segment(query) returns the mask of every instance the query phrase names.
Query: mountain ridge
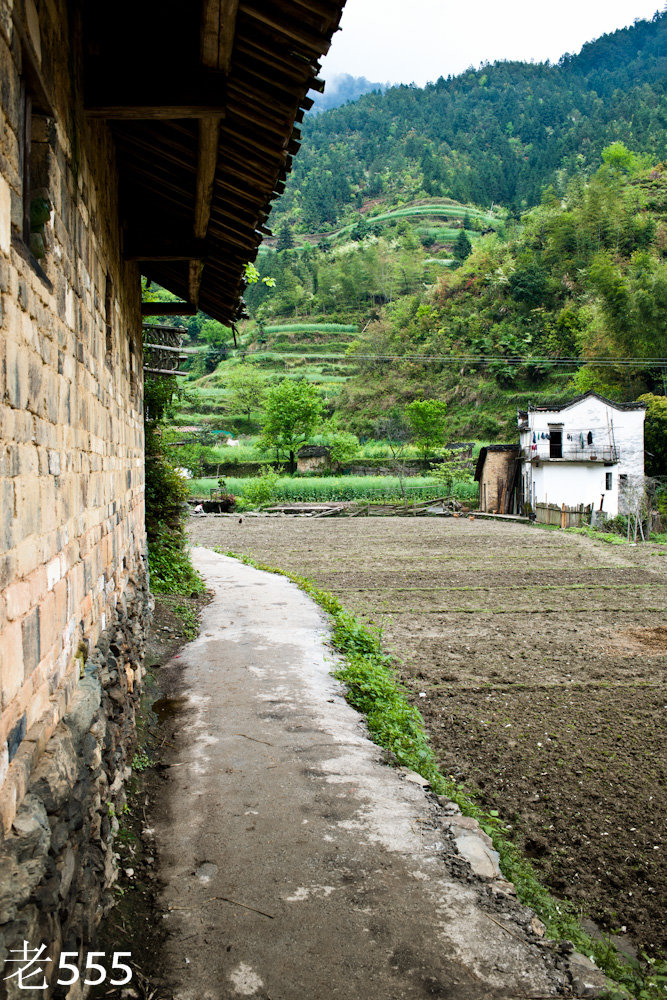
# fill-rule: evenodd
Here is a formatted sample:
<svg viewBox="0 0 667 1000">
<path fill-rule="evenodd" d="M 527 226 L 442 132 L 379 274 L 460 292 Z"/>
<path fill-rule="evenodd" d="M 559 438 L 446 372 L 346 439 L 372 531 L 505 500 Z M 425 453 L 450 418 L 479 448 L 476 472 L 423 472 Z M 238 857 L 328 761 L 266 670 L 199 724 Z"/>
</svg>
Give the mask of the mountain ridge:
<svg viewBox="0 0 667 1000">
<path fill-rule="evenodd" d="M 494 201 L 519 211 L 539 202 L 543 188 L 551 183 L 560 192 L 573 172 L 595 170 L 604 147 L 615 141 L 662 160 L 667 136 L 667 11 L 585 44 L 577 55 L 565 54 L 557 64 L 509 61 L 490 64 L 419 87 L 401 84 L 310 117 L 303 124 L 303 142 L 285 192 L 271 216 L 274 228 L 285 220 L 302 232 L 317 231 L 350 215 L 366 200 L 399 193 L 414 199 L 421 192 L 487 207 Z"/>
</svg>

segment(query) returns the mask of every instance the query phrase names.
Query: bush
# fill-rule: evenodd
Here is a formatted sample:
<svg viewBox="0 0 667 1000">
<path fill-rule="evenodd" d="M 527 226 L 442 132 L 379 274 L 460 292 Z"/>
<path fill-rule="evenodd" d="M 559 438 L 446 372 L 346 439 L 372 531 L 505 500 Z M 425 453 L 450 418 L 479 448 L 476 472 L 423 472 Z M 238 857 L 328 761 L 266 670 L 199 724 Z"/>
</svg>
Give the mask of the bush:
<svg viewBox="0 0 667 1000">
<path fill-rule="evenodd" d="M 615 517 L 605 520 L 600 526 L 599 530 L 609 533 L 625 536 L 627 535 L 628 525 L 628 517 L 622 514 L 617 514 Z"/>
<path fill-rule="evenodd" d="M 184 534 L 171 531 L 163 525 L 153 539 L 148 541 L 148 549 L 151 590 L 155 593 L 199 594 L 205 590 L 204 582 L 192 565 L 187 548 Z"/>
<path fill-rule="evenodd" d="M 146 378 L 145 390 L 145 516 L 151 588 L 157 593 L 201 593 L 205 589 L 203 581 L 192 565 L 188 552 L 184 526 L 188 485 L 169 457 L 170 452 L 164 439 L 162 419 L 172 404 L 172 398 L 176 391 L 175 380 Z M 168 381 L 175 383 L 170 391 Z"/>
<path fill-rule="evenodd" d="M 279 476 L 270 466 L 263 466 L 258 477 L 247 480 L 243 488 L 243 500 L 245 505 L 251 508 L 260 508 L 268 505 L 275 499 L 276 495 Z"/>
</svg>

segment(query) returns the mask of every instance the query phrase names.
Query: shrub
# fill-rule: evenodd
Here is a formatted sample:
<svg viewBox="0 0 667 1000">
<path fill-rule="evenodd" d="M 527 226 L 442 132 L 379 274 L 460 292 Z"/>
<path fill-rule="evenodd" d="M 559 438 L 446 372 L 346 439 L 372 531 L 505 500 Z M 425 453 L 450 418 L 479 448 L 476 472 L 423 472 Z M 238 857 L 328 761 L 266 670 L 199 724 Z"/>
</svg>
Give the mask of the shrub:
<svg viewBox="0 0 667 1000">
<path fill-rule="evenodd" d="M 151 588 L 157 593 L 201 593 L 205 589 L 203 581 L 192 565 L 189 557 L 184 527 L 186 500 L 189 494 L 188 484 L 170 459 L 170 453 L 164 439 L 162 419 L 172 404 L 173 396 L 176 392 L 175 380 L 146 378 L 145 390 L 145 516 Z M 168 382 L 174 383 L 170 390 Z"/>
<path fill-rule="evenodd" d="M 263 466 L 258 477 L 247 480 L 243 488 L 243 496 L 244 504 L 252 508 L 261 508 L 271 503 L 276 497 L 279 475 L 269 466 Z"/>
</svg>

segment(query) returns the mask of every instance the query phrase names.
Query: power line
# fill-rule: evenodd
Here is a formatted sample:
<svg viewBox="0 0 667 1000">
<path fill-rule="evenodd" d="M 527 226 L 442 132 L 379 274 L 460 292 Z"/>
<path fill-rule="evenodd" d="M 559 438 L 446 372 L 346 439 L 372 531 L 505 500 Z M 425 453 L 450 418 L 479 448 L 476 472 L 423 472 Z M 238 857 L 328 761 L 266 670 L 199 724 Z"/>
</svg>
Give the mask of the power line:
<svg viewBox="0 0 667 1000">
<path fill-rule="evenodd" d="M 264 357 L 275 357 L 284 360 L 290 358 L 312 360 L 322 360 L 352 363 L 356 361 L 385 362 L 396 362 L 407 361 L 424 364 L 436 363 L 469 364 L 487 365 L 494 363 L 514 365 L 576 366 L 587 365 L 609 367 L 667 367 L 667 358 L 564 358 L 521 356 L 458 355 L 425 355 L 405 354 L 401 355 L 381 354 L 333 354 L 269 351 L 256 352 Z M 252 359 L 253 354 L 246 354 L 247 359 Z"/>
</svg>

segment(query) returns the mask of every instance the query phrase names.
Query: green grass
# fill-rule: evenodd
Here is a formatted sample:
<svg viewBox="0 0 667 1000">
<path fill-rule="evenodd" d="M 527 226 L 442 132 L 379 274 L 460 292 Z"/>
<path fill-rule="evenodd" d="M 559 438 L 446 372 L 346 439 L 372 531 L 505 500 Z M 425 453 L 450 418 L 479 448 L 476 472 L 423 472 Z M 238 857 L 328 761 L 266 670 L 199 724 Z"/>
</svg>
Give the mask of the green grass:
<svg viewBox="0 0 667 1000">
<path fill-rule="evenodd" d="M 519 901 L 534 910 L 545 925 L 549 938 L 570 940 L 578 951 L 593 958 L 598 965 L 620 988 L 607 994 L 610 999 L 634 997 L 638 1000 L 664 1000 L 667 977 L 667 961 L 647 959 L 642 966 L 638 961 L 623 959 L 610 940 L 593 940 L 581 927 L 581 915 L 572 904 L 555 898 L 540 881 L 531 863 L 507 836 L 509 829 L 503 823 L 496 810 L 486 811 L 476 802 L 476 793 L 442 774 L 426 733 L 422 716 L 409 702 L 406 692 L 396 678 L 390 657 L 383 652 L 379 638 L 345 609 L 333 594 L 319 589 L 306 578 L 258 563 L 246 556 L 228 551 L 227 555 L 259 569 L 284 575 L 295 583 L 324 609 L 331 618 L 333 643 L 344 659 L 343 665 L 335 674 L 345 684 L 347 701 L 365 715 L 371 739 L 393 754 L 398 763 L 415 771 L 427 780 L 435 793 L 446 796 L 460 807 L 463 814 L 475 818 L 490 837 L 499 856 L 501 869 L 506 878 L 514 884 Z"/>
<path fill-rule="evenodd" d="M 374 216 L 368 216 L 367 221 L 371 224 L 378 221 L 388 221 L 395 219 L 425 216 L 434 217 L 464 219 L 467 215 L 472 219 L 478 220 L 488 225 L 497 225 L 499 221 L 495 216 L 482 213 L 480 210 L 463 206 L 433 204 L 431 205 L 421 205 L 397 209 Z"/>
<path fill-rule="evenodd" d="M 272 503 L 291 502 L 330 502 L 337 501 L 398 502 L 402 499 L 399 478 L 389 476 L 350 476 L 302 477 L 279 477 L 274 491 Z M 407 498 L 425 499 L 443 496 L 446 489 L 432 477 L 409 477 L 403 482 Z M 192 496 L 207 497 L 211 489 L 218 486 L 217 480 L 212 478 L 191 479 L 188 484 Z M 238 498 L 242 498 L 245 487 L 253 482 L 253 477 L 240 478 L 225 477 L 227 489 Z M 472 500 L 477 498 L 477 487 L 471 488 L 465 483 L 454 483 L 453 493 L 460 500 Z"/>
<path fill-rule="evenodd" d="M 459 228 L 453 228 L 434 226 L 429 227 L 425 226 L 420 226 L 416 228 L 416 232 L 419 237 L 427 236 L 439 242 L 451 243 L 455 242 L 459 234 L 462 230 Z M 476 234 L 470 231 L 466 231 L 468 236 L 474 240 Z"/>
<path fill-rule="evenodd" d="M 322 323 L 314 322 L 312 323 L 294 323 L 270 325 L 265 327 L 264 332 L 268 334 L 283 333 L 312 332 L 337 333 L 358 333 L 358 326 L 354 324 Z"/>
<path fill-rule="evenodd" d="M 185 604 L 176 603 L 172 605 L 172 612 L 180 619 L 182 635 L 189 641 L 194 641 L 197 637 L 199 633 L 199 621 L 195 610 Z"/>
</svg>

